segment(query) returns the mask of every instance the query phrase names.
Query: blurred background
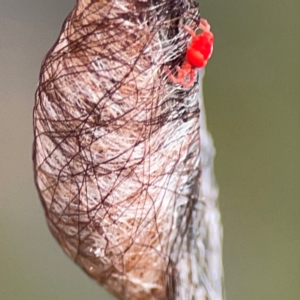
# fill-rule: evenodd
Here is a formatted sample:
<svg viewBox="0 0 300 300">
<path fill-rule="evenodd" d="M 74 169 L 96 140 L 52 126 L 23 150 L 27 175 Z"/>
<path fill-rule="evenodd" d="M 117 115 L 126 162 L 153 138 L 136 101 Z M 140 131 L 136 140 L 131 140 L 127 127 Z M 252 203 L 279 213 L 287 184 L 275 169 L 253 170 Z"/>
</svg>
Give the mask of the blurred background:
<svg viewBox="0 0 300 300">
<path fill-rule="evenodd" d="M 239 1 L 201 0 L 201 14 L 211 23 L 215 38 L 214 54 L 207 68 L 204 83 L 204 91 L 209 128 L 213 136 L 217 151 L 215 169 L 220 191 L 220 205 L 224 229 L 224 262 L 227 300 L 251 300 L 300 299 L 300 99 L 299 18 L 300 0 L 275 1 L 267 0 Z M 32 112 L 40 65 L 43 58 L 58 36 L 63 21 L 75 4 L 75 0 L 0 0 L 0 190 L 0 300 L 83 300 L 114 299 L 83 273 L 62 251 L 48 230 L 33 181 L 31 154 L 33 137 Z"/>
</svg>

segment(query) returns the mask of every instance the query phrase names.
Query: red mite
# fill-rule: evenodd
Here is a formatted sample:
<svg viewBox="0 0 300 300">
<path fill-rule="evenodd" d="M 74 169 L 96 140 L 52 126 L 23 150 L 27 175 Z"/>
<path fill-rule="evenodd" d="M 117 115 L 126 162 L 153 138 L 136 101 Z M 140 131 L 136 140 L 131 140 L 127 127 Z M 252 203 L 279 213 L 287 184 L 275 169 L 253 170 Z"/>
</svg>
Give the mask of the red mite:
<svg viewBox="0 0 300 300">
<path fill-rule="evenodd" d="M 210 26 L 206 19 L 201 19 L 199 27 L 203 32 L 198 35 L 188 26 L 184 26 L 184 27 L 192 37 L 192 40 L 190 44 L 187 49 L 185 62 L 183 63 L 181 67 L 176 66 L 177 72 L 177 76 L 176 78 L 167 67 L 166 70 L 170 80 L 174 83 L 180 84 L 185 87 L 190 87 L 194 84 L 196 73 L 196 69 L 199 68 L 205 67 L 212 53 L 213 49 L 214 35 L 210 30 Z"/>
</svg>

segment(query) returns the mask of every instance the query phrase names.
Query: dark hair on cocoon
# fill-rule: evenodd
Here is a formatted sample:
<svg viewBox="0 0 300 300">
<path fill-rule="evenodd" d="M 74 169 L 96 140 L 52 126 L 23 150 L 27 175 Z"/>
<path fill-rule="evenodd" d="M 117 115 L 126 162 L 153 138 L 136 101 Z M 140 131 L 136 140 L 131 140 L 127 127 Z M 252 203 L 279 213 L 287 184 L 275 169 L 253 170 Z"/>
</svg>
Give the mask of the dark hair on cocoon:
<svg viewBox="0 0 300 300">
<path fill-rule="evenodd" d="M 206 196 L 202 185 L 205 163 L 211 168 L 212 157 L 208 155 L 203 159 L 200 152 L 200 90 L 199 79 L 190 90 L 169 81 L 164 69 L 167 65 L 171 70 L 184 61 L 189 34 L 181 27 L 186 25 L 196 29 L 200 19 L 197 2 L 181 0 L 79 0 L 65 21 L 58 39 L 44 60 L 41 69 L 34 110 L 34 151 L 35 179 L 50 230 L 66 253 L 93 278 L 120 299 L 137 300 L 222 299 L 221 229 L 216 205 L 217 189 L 212 182 L 211 197 Z M 201 136 L 201 152 L 206 143 L 214 151 L 208 134 Z M 212 218 L 216 225 L 212 228 Z"/>
</svg>

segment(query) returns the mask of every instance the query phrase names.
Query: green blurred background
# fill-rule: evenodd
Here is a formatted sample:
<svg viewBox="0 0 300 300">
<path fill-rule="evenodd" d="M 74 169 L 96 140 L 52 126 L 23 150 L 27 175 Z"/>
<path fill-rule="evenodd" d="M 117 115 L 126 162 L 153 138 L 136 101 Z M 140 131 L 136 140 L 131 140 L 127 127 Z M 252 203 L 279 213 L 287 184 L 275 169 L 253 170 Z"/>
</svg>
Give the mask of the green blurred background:
<svg viewBox="0 0 300 300">
<path fill-rule="evenodd" d="M 224 228 L 224 256 L 225 280 L 228 300 L 265 300 L 300 299 L 300 141 L 300 70 L 299 48 L 300 44 L 299 0 L 275 1 L 201 0 L 201 12 L 210 22 L 215 35 L 214 53 L 206 71 L 204 90 L 209 128 L 213 135 L 217 152 L 215 168 L 220 190 L 220 204 Z M 44 56 L 56 39 L 64 19 L 73 7 L 75 0 L 0 0 L 0 221 L 0 300 L 86 300 L 113 299 L 87 276 L 65 256 L 48 231 L 41 206 L 34 188 L 31 156 L 32 142 L 32 111 L 40 64 Z"/>
</svg>

